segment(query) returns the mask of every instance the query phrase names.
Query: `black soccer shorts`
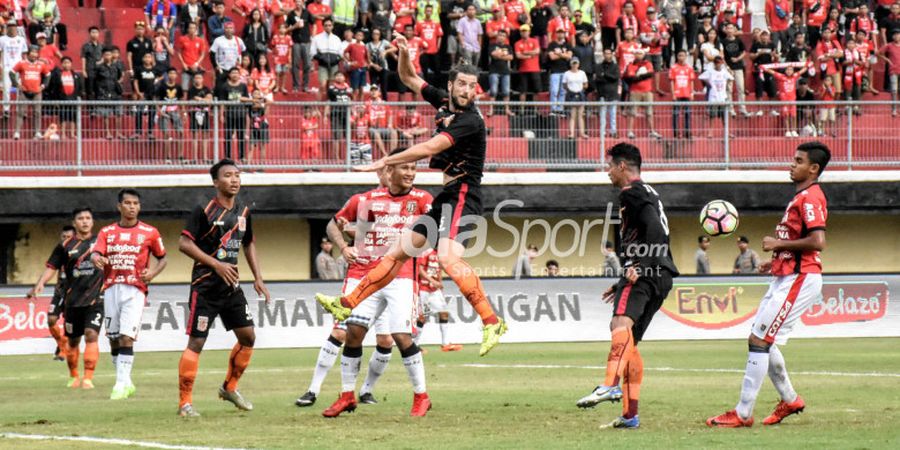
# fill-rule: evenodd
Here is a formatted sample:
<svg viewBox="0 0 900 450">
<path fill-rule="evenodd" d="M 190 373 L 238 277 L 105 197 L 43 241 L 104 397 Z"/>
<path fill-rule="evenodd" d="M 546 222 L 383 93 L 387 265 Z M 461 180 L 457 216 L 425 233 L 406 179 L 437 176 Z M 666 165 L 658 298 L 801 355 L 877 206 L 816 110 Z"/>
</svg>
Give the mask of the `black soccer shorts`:
<svg viewBox="0 0 900 450">
<path fill-rule="evenodd" d="M 624 278 L 620 279 L 615 288 L 613 307 L 613 315 L 623 315 L 631 318 L 634 322 L 632 329 L 635 343 L 640 342 L 654 315 L 659 310 L 672 287 L 672 278 L 668 271 L 661 269 L 659 277 L 640 277 L 635 284 L 631 284 Z"/>
<path fill-rule="evenodd" d="M 211 291 L 192 288 L 190 296 L 190 314 L 186 334 L 192 337 L 206 338 L 209 333 L 209 329 L 216 317 L 219 316 L 226 330 L 254 326 L 253 317 L 242 289 L 228 287 Z"/>
<path fill-rule="evenodd" d="M 84 307 L 71 307 L 66 305 L 64 312 L 65 324 L 65 335 L 70 338 L 77 338 L 83 336 L 86 329 L 91 329 L 97 332 L 100 332 L 104 317 L 104 310 L 103 303 L 99 301 L 92 305 Z"/>
<path fill-rule="evenodd" d="M 478 186 L 457 180 L 445 185 L 443 189 L 433 201 L 431 210 L 419 218 L 412 228 L 414 232 L 426 236 L 431 246 L 437 248 L 439 238 L 448 238 L 458 241 L 465 247 L 468 234 L 476 228 L 475 219 L 481 217 L 483 210 L 481 188 Z"/>
<path fill-rule="evenodd" d="M 48 316 L 57 316 L 63 313 L 64 309 L 64 296 L 61 292 L 59 293 L 54 293 L 54 296 L 52 298 L 47 311 Z"/>
</svg>

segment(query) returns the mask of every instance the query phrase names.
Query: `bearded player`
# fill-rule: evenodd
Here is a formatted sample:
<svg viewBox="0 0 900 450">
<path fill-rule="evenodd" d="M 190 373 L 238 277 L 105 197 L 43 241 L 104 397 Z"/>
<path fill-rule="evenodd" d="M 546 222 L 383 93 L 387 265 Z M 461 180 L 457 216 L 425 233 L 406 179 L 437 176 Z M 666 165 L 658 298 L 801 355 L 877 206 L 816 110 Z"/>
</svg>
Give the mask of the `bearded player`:
<svg viewBox="0 0 900 450">
<path fill-rule="evenodd" d="M 213 322 L 218 315 L 227 331 L 233 331 L 237 339 L 230 355 L 225 379 L 218 391 L 219 397 L 234 404 L 238 409 L 249 411 L 253 409 L 252 403 L 246 400 L 237 389 L 238 382 L 249 365 L 255 341 L 254 323 L 249 305 L 239 284 L 238 261 L 239 252 L 242 247 L 253 277 L 255 291 L 270 303 L 270 294 L 263 280 L 256 249 L 249 206 L 237 198 L 241 187 L 240 171 L 233 160 L 223 159 L 211 167 L 210 174 L 217 192 L 215 197 L 205 204 L 198 204 L 192 212 L 180 237 L 179 250 L 194 260 L 190 298 L 190 315 L 187 330 L 189 340 L 179 362 L 179 386 L 180 396 L 178 414 L 183 417 L 199 417 L 192 405 L 192 390 L 199 366 L 199 357 Z"/>
<path fill-rule="evenodd" d="M 605 381 L 591 393 L 578 401 L 576 405 L 583 408 L 592 407 L 604 401 L 623 401 L 623 414 L 608 425 L 617 428 L 639 428 L 638 405 L 643 374 L 643 360 L 637 348 L 653 317 L 662 305 L 679 273 L 673 262 L 669 246 L 669 228 L 663 205 L 657 192 L 640 178 L 642 158 L 638 148 L 628 143 L 620 143 L 609 149 L 608 175 L 613 185 L 621 190 L 619 197 L 621 223 L 620 237 L 625 257 L 623 263 L 624 273 L 621 279 L 603 294 L 604 301 L 613 304 L 613 316 L 610 323 L 611 345 L 607 361 Z"/>
<path fill-rule="evenodd" d="M 106 318 L 106 332 L 109 339 L 113 363 L 116 368 L 116 381 L 110 396 L 111 401 L 125 399 L 133 395 L 136 390 L 131 375 L 134 359 L 134 344 L 141 326 L 141 319 L 148 291 L 148 284 L 165 269 L 167 263 L 164 245 L 158 230 L 138 219 L 141 207 L 140 194 L 135 189 L 122 189 L 118 194 L 118 209 L 120 213 L 120 220 L 101 229 L 91 255 L 94 265 L 105 272 L 103 287 L 104 291 L 104 310 Z M 150 260 L 151 253 L 156 259 L 156 264 L 151 267 Z"/>
<path fill-rule="evenodd" d="M 786 417 L 803 411 L 806 403 L 794 390 L 786 370 L 785 360 L 778 347 L 786 343 L 795 323 L 806 310 L 822 296 L 822 267 L 819 255 L 825 247 L 825 234 L 827 214 L 827 200 L 818 182 L 830 159 L 830 149 L 823 144 L 815 141 L 798 145 L 789 174 L 795 188 L 795 195 L 788 205 L 781 221 L 776 227 L 776 237 L 764 237 L 763 250 L 773 252 L 772 260 L 760 265 L 759 272 L 772 274 L 774 278 L 757 311 L 748 340 L 749 351 L 739 402 L 735 408 L 718 416 L 709 418 L 706 423 L 712 427 L 751 427 L 754 422 L 752 413 L 758 393 L 767 374 L 773 383 L 781 398 L 773 413 L 763 420 L 764 425 L 778 424 Z"/>
<path fill-rule="evenodd" d="M 484 356 L 499 343 L 500 338 L 507 330 L 506 322 L 497 317 L 486 297 L 481 281 L 471 266 L 462 259 L 466 238 L 472 236 L 475 223 L 469 218 L 481 216 L 483 211 L 480 187 L 486 152 L 486 129 L 483 117 L 474 103 L 478 81 L 478 69 L 470 65 L 460 65 L 449 72 L 448 93 L 424 82 L 417 74 L 410 58 L 406 38 L 396 33 L 396 43 L 399 50 L 398 71 L 402 82 L 414 92 L 419 93 L 438 110 L 435 119 L 437 128 L 433 137 L 427 141 L 381 159 L 372 164 L 357 169 L 361 171 L 375 171 L 385 167 L 413 162 L 431 157 L 429 167 L 443 171 L 443 190 L 434 200 L 431 210 L 415 224 L 406 243 L 397 242 L 379 264 L 370 270 L 351 294 L 334 297 L 317 294 L 317 301 L 338 320 L 347 319 L 353 309 L 371 295 L 388 285 L 418 251 L 405 251 L 404 246 L 420 250 L 428 244 L 437 249 L 440 263 L 481 318 L 484 326 L 480 355 Z"/>
</svg>

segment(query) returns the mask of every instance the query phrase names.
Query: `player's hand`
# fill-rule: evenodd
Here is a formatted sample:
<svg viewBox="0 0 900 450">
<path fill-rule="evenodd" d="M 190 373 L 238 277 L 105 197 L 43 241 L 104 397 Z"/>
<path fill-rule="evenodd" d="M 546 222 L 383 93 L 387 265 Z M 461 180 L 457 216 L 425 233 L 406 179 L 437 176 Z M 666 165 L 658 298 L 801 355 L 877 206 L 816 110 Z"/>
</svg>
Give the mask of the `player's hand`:
<svg viewBox="0 0 900 450">
<path fill-rule="evenodd" d="M 266 304 L 271 304 L 271 296 L 263 280 L 261 279 L 255 279 L 254 282 L 254 288 L 258 295 L 263 296 Z"/>
<path fill-rule="evenodd" d="M 355 263 L 358 257 L 358 252 L 356 248 L 351 246 L 346 246 L 341 251 L 342 255 L 347 262 L 351 264 Z"/>
<path fill-rule="evenodd" d="M 91 256 L 91 261 L 96 268 L 102 270 L 109 263 L 109 259 L 96 253 Z"/>
<path fill-rule="evenodd" d="M 768 274 L 771 272 L 772 262 L 770 261 L 765 261 L 767 262 L 762 262 L 758 267 L 757 269 L 759 273 L 764 274 Z"/>
<path fill-rule="evenodd" d="M 239 276 L 237 266 L 232 264 L 223 263 L 219 262 L 214 268 L 216 274 L 220 276 L 228 285 L 233 286 L 237 285 L 239 281 Z"/>
<path fill-rule="evenodd" d="M 43 284 L 38 284 L 34 286 L 25 294 L 26 298 L 35 298 L 43 292 L 44 286 Z"/>
<path fill-rule="evenodd" d="M 770 236 L 765 236 L 762 241 L 762 246 L 763 250 L 767 252 L 776 250 L 777 244 L 778 244 L 778 240 Z"/>
<path fill-rule="evenodd" d="M 374 172 L 382 169 L 386 166 L 385 161 L 386 158 L 381 158 L 379 160 L 367 165 L 353 167 L 353 170 L 359 172 Z"/>
<path fill-rule="evenodd" d="M 630 284 L 635 284 L 639 277 L 639 274 L 635 266 L 629 266 L 625 271 L 624 276 Z"/>
<path fill-rule="evenodd" d="M 140 277 L 142 281 L 146 284 L 151 282 L 155 276 L 149 268 L 144 268 L 141 272 Z"/>
<path fill-rule="evenodd" d="M 443 285 L 441 281 L 436 281 L 433 283 L 433 287 L 436 289 L 443 289 Z"/>
<path fill-rule="evenodd" d="M 615 289 L 616 285 L 614 284 L 613 284 L 602 294 L 602 298 L 605 303 L 611 303 L 614 299 Z"/>
<path fill-rule="evenodd" d="M 408 42 L 406 38 L 403 34 L 393 30 L 393 36 L 397 46 L 399 50 L 404 51 L 404 52 L 408 51 Z"/>
</svg>

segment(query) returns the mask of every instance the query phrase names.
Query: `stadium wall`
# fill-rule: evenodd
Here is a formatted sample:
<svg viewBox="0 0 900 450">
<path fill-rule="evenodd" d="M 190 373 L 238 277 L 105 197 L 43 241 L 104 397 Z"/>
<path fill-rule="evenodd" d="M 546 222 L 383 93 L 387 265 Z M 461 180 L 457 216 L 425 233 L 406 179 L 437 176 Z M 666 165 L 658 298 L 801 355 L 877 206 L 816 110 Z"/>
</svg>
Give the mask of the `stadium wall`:
<svg viewBox="0 0 900 450">
<path fill-rule="evenodd" d="M 608 278 L 545 279 L 522 280 L 486 280 L 485 287 L 497 312 L 511 324 L 503 342 L 552 342 L 609 340 L 608 324 L 612 306 L 602 301 L 601 294 L 615 280 Z M 768 277 L 680 277 L 645 336 L 646 340 L 745 339 L 757 307 L 768 286 Z M 828 337 L 869 337 L 900 336 L 900 308 L 890 302 L 890 292 L 900 288 L 900 275 L 826 275 L 822 298 L 804 312 L 792 335 L 801 338 Z M 256 348 L 317 347 L 332 328 L 331 316 L 325 314 L 312 299 L 315 292 L 335 292 L 341 288 L 338 282 L 311 282 L 307 283 L 274 283 L 269 285 L 274 301 L 269 305 L 254 296 L 250 284 L 243 284 L 257 328 Z M 55 343 L 46 330 L 46 309 L 50 299 L 27 300 L 21 297 L 22 288 L 0 287 L 0 355 L 16 354 L 51 353 Z M 189 314 L 187 284 L 154 286 L 151 291 L 149 307 L 145 309 L 136 347 L 137 351 L 173 351 L 183 349 L 185 344 L 185 323 Z M 450 297 L 451 330 L 455 343 L 480 343 L 481 327 L 476 314 L 449 282 L 445 294 Z M 227 349 L 233 345 L 234 337 L 225 331 L 218 320 L 213 324 L 205 349 Z M 422 338 L 425 344 L 439 343 L 440 334 L 436 326 L 425 326 Z M 101 345 L 105 351 L 106 340 L 101 338 Z"/>
</svg>

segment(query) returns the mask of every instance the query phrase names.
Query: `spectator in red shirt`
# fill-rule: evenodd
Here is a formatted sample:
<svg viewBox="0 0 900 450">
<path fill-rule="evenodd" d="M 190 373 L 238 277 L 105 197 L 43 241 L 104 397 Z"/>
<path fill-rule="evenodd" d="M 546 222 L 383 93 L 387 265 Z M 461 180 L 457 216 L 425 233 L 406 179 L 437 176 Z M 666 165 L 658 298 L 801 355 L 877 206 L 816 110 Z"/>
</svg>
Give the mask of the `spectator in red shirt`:
<svg viewBox="0 0 900 450">
<path fill-rule="evenodd" d="M 519 29 L 522 24 L 530 23 L 530 19 L 529 12 L 526 8 L 525 4 L 520 0 L 509 0 L 502 4 L 505 11 L 505 15 L 510 25 L 511 29 Z"/>
<path fill-rule="evenodd" d="M 179 37 L 176 43 L 177 54 L 183 68 L 181 79 L 182 89 L 187 90 L 190 86 L 194 74 L 203 72 L 202 63 L 208 51 L 208 45 L 206 40 L 198 35 L 198 27 L 196 23 L 190 22 L 187 26 L 187 34 Z"/>
<path fill-rule="evenodd" d="M 344 58 L 349 67 L 349 71 L 350 83 L 353 94 L 354 101 L 360 101 L 363 86 L 367 84 L 367 77 L 368 55 L 366 46 L 364 42 L 364 31 L 358 30 L 354 33 L 354 38 L 344 51 Z"/>
<path fill-rule="evenodd" d="M 275 90 L 279 91 L 283 94 L 288 94 L 288 89 L 285 79 L 292 66 L 292 52 L 294 41 L 288 33 L 288 27 L 287 23 L 283 22 L 279 25 L 278 34 L 273 36 L 270 43 L 277 80 Z"/>
<path fill-rule="evenodd" d="M 42 115 L 40 103 L 45 86 L 43 78 L 49 73 L 48 66 L 38 59 L 39 53 L 39 46 L 31 45 L 27 53 L 26 59 L 19 61 L 12 69 L 16 76 L 15 81 L 17 91 L 21 96 L 18 100 L 23 101 L 36 102 L 31 105 L 23 103 L 17 106 L 15 130 L 13 138 L 19 140 L 25 116 L 30 106 L 32 113 L 32 125 L 34 129 L 34 139 L 42 139 L 41 124 Z"/>
<path fill-rule="evenodd" d="M 417 75 L 422 77 L 422 69 L 420 61 L 420 57 L 427 44 L 420 38 L 414 35 L 414 26 L 410 24 L 405 26 L 404 33 L 408 45 L 409 55 Z M 400 83 L 398 89 L 400 101 L 403 101 L 405 94 L 409 94 L 407 101 L 413 101 L 414 97 L 411 91 L 402 83 Z M 391 42 L 391 46 L 385 53 L 386 56 L 397 59 L 398 51 L 396 40 Z"/>
<path fill-rule="evenodd" d="M 398 111 L 395 118 L 395 123 L 402 141 L 397 141 L 400 146 L 411 146 L 418 137 L 427 135 L 432 130 L 425 126 L 425 122 L 422 116 L 413 105 L 407 105 L 405 108 Z"/>
<path fill-rule="evenodd" d="M 670 68 L 668 77 L 670 82 L 672 97 L 677 102 L 688 102 L 692 101 L 694 89 L 694 84 L 697 77 L 693 68 L 687 64 L 687 50 L 679 50 L 676 56 L 676 63 Z M 690 116 L 690 106 L 686 105 L 682 106 L 676 104 L 673 109 L 672 125 L 675 139 L 679 138 L 679 130 L 678 126 L 679 112 L 683 113 L 684 119 L 684 127 L 682 137 L 689 140 L 691 135 Z"/>
<path fill-rule="evenodd" d="M 575 46 L 574 36 L 575 38 L 575 25 L 571 20 L 569 7 L 564 4 L 559 7 L 559 15 L 550 20 L 547 30 L 549 36 L 556 36 L 556 31 L 560 29 L 564 30 L 566 34 L 566 39 L 570 46 Z"/>
<path fill-rule="evenodd" d="M 515 57 L 518 61 L 519 83 L 520 101 L 532 101 L 534 94 L 542 92 L 542 85 L 540 61 L 540 56 L 541 50 L 540 45 L 536 38 L 530 37 L 531 25 L 525 24 L 520 27 L 520 38 L 514 45 L 514 49 Z"/>
<path fill-rule="evenodd" d="M 75 71 L 72 66 L 72 60 L 68 57 L 63 57 L 61 61 L 61 65 L 59 69 L 52 72 L 47 85 L 47 90 L 48 94 L 52 93 L 54 99 L 62 101 L 76 101 L 84 98 L 84 88 L 85 84 L 82 74 Z M 70 130 L 69 137 L 73 139 L 77 137 L 75 122 L 76 118 L 76 107 L 63 105 L 58 108 L 58 115 L 60 123 L 60 138 L 66 138 L 66 132 L 67 128 Z"/>
<path fill-rule="evenodd" d="M 493 14 L 493 18 L 487 21 L 485 28 L 485 34 L 487 35 L 490 44 L 496 43 L 498 32 L 502 30 L 506 32 L 509 37 L 511 34 L 511 28 L 509 23 L 506 19 L 504 9 L 495 5 L 492 10 Z"/>
<path fill-rule="evenodd" d="M 894 103 L 892 105 L 892 116 L 895 117 L 898 115 L 898 85 L 900 85 L 900 29 L 892 33 L 891 42 L 882 47 L 878 53 L 881 58 L 886 62 L 886 70 L 888 77 L 888 89 L 891 94 L 891 98 Z"/>
<path fill-rule="evenodd" d="M 642 22 L 648 18 L 648 9 L 655 6 L 655 0 L 629 0 L 633 3 L 634 9 L 634 14 L 637 18 L 639 22 Z"/>
<path fill-rule="evenodd" d="M 784 119 L 785 137 L 799 137 L 799 133 L 796 131 L 797 125 L 797 112 L 796 105 L 792 103 L 796 101 L 796 90 L 797 82 L 808 67 L 804 67 L 795 72 L 794 67 L 786 67 L 784 75 L 769 68 L 764 70 L 774 77 L 778 86 L 779 100 L 786 103 L 782 109 L 782 115 Z"/>
<path fill-rule="evenodd" d="M 375 144 L 377 155 L 373 155 L 373 160 L 389 154 L 396 148 L 398 136 L 394 124 L 394 116 L 390 107 L 383 101 L 379 87 L 375 85 L 367 85 L 368 93 L 368 99 L 365 106 L 368 113 L 369 121 L 369 132 Z M 388 145 L 385 149 L 385 139 L 388 139 Z"/>
<path fill-rule="evenodd" d="M 862 30 L 855 32 L 855 36 L 850 36 L 850 38 L 856 40 L 858 51 L 865 61 L 865 79 L 863 85 L 864 90 L 874 95 L 880 94 L 874 87 L 874 67 L 878 60 L 875 55 L 876 51 L 876 45 L 873 41 L 869 39 L 869 36 L 874 35 Z"/>
<path fill-rule="evenodd" d="M 815 49 L 821 35 L 820 30 L 828 17 L 831 0 L 804 0 L 804 6 L 802 14 L 808 31 L 808 42 L 811 48 Z"/>
<path fill-rule="evenodd" d="M 657 16 L 656 10 L 652 5 L 646 9 L 647 19 L 641 22 L 640 29 L 640 39 L 643 45 L 648 46 L 648 51 L 647 58 L 653 66 L 654 70 L 654 89 L 658 95 L 663 95 L 659 83 L 659 76 L 664 67 L 662 53 L 663 43 L 668 44 L 668 28 L 664 20 L 660 20 Z"/>
<path fill-rule="evenodd" d="M 48 71 L 51 71 L 58 67 L 60 61 L 63 56 L 59 49 L 56 45 L 47 43 L 47 38 L 45 34 L 41 32 L 36 34 L 36 38 L 39 48 L 39 59 L 48 66 Z"/>
<path fill-rule="evenodd" d="M 416 0 L 392 0 L 392 7 L 395 17 L 394 26 L 394 30 L 399 33 L 403 33 L 406 25 L 414 25 L 416 13 L 417 4 Z M 389 38 L 391 36 L 385 36 L 385 38 Z"/>
<path fill-rule="evenodd" d="M 315 36 L 323 32 L 324 30 L 323 20 L 331 16 L 332 12 L 331 8 L 327 5 L 323 5 L 322 0 L 313 0 L 313 3 L 308 4 L 307 9 L 310 14 L 315 19 L 315 23 L 311 31 L 310 35 Z"/>
<path fill-rule="evenodd" d="M 790 44 L 789 38 L 787 31 L 790 25 L 792 9 L 792 0 L 766 0 L 765 11 L 766 22 L 771 35 L 772 40 L 776 45 L 780 52 L 786 52 Z"/>
<path fill-rule="evenodd" d="M 601 40 L 604 49 L 609 49 L 614 50 L 616 45 L 621 39 L 618 38 L 618 20 L 621 14 L 625 0 L 596 0 L 595 7 L 596 14 L 595 17 L 599 17 L 601 30 Z"/>
<path fill-rule="evenodd" d="M 633 31 L 635 36 L 639 34 L 640 22 L 634 14 L 635 6 L 630 0 L 623 5 L 622 13 L 617 21 L 616 40 L 617 44 L 624 40 L 625 34 L 629 30 Z"/>
<path fill-rule="evenodd" d="M 816 59 L 821 67 L 825 66 L 823 71 L 825 76 L 832 79 L 832 83 L 835 88 L 837 97 L 840 97 L 842 92 L 841 87 L 841 70 L 838 65 L 838 61 L 843 58 L 843 49 L 830 28 L 824 28 L 822 31 L 822 36 L 815 50 Z"/>
<path fill-rule="evenodd" d="M 634 61 L 630 64 L 626 66 L 623 78 L 629 85 L 630 99 L 634 104 L 631 109 L 631 114 L 628 118 L 628 139 L 635 139 L 634 126 L 635 117 L 639 116 L 641 108 L 645 109 L 646 113 L 647 125 L 650 130 L 649 136 L 658 139 L 662 137 L 655 129 L 652 104 L 653 100 L 652 84 L 652 80 L 654 72 L 652 63 L 645 59 L 646 50 L 642 48 L 634 51 Z"/>
<path fill-rule="evenodd" d="M 441 42 L 443 35 L 443 31 L 440 23 L 436 22 L 432 19 L 433 5 L 428 3 L 425 7 L 425 14 L 424 19 L 415 24 L 415 35 L 424 41 L 426 45 L 425 49 L 420 58 L 420 62 L 425 79 L 429 84 L 433 84 L 437 82 L 437 76 L 440 71 L 440 55 L 437 53 L 441 46 Z"/>
<path fill-rule="evenodd" d="M 314 161 L 321 159 L 321 144 L 318 132 L 320 125 L 320 114 L 317 108 L 313 107 L 308 107 L 305 111 L 300 123 L 301 134 L 300 145 L 300 158 L 305 161 Z"/>
<path fill-rule="evenodd" d="M 264 53 L 259 55 L 256 66 L 252 71 L 250 77 L 252 83 L 254 87 L 253 92 L 257 91 L 261 91 L 264 99 L 268 102 L 274 101 L 274 92 L 277 84 L 275 71 L 269 61 L 268 55 Z"/>
</svg>

